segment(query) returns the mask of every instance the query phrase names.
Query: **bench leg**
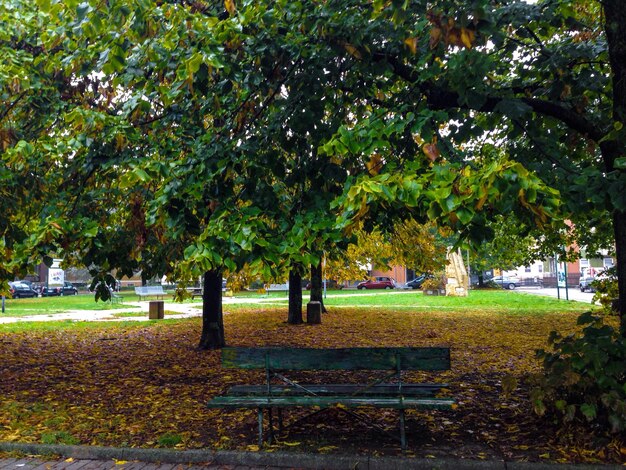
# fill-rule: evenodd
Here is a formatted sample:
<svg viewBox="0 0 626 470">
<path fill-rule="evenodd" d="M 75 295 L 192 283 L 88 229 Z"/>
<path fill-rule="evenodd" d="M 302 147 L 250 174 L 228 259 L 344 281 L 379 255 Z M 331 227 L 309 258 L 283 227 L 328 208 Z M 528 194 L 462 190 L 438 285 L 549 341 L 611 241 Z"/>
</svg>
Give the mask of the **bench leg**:
<svg viewBox="0 0 626 470">
<path fill-rule="evenodd" d="M 273 442 L 274 438 L 274 433 L 273 416 L 273 412 L 272 408 L 268 408 L 269 433 L 268 442 L 270 444 Z"/>
<path fill-rule="evenodd" d="M 281 434 L 282 436 L 283 430 L 283 412 L 282 408 L 279 408 L 278 411 L 278 426 L 279 434 Z"/>
<path fill-rule="evenodd" d="M 405 410 L 400 408 L 399 412 L 400 424 L 400 435 L 401 447 L 402 451 L 405 451 L 407 447 L 406 442 L 405 421 Z"/>
<path fill-rule="evenodd" d="M 258 443 L 259 449 L 262 449 L 263 445 L 263 408 L 258 408 L 258 426 L 259 434 Z"/>
</svg>

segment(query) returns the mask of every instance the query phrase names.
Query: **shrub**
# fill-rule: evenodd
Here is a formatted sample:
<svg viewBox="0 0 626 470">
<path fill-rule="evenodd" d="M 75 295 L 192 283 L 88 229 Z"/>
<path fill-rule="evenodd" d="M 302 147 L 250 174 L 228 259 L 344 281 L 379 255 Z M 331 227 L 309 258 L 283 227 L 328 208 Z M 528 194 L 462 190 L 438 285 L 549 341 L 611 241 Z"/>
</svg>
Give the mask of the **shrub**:
<svg viewBox="0 0 626 470">
<path fill-rule="evenodd" d="M 538 378 L 537 386 L 531 393 L 531 398 L 535 411 L 541 415 L 546 414 L 563 423 L 580 420 L 597 423 L 616 432 L 626 430 L 626 342 L 614 328 L 604 323 L 603 318 L 587 311 L 578 318 L 578 325 L 586 325 L 582 334 L 562 336 L 553 331 L 549 339 L 553 352 L 542 350 L 538 351 L 538 357 L 543 360 L 544 374 Z"/>
<path fill-rule="evenodd" d="M 592 284 L 595 290 L 595 294 L 593 298 L 594 302 L 598 301 L 602 305 L 603 311 L 607 314 L 616 314 L 616 309 L 613 302 L 619 297 L 616 267 L 614 266 L 604 270 L 602 275 L 594 280 Z"/>
<path fill-rule="evenodd" d="M 430 290 L 440 290 L 445 288 L 444 276 L 441 274 L 437 274 L 432 277 L 427 279 L 423 282 L 421 287 L 423 291 Z"/>
</svg>

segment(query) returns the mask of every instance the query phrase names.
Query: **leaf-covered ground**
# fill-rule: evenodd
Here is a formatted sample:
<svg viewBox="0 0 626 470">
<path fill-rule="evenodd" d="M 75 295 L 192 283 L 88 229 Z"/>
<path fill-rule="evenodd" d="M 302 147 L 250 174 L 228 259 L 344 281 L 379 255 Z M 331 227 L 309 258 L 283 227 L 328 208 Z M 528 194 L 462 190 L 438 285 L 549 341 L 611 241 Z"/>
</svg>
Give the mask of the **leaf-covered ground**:
<svg viewBox="0 0 626 470">
<path fill-rule="evenodd" d="M 263 372 L 222 370 L 219 365 L 220 352 L 195 350 L 201 327 L 199 318 L 138 324 L 84 324 L 0 334 L 0 440 L 11 441 L 149 447 L 256 449 L 256 411 L 207 410 L 204 405 L 208 398 L 238 383 L 263 383 Z M 409 455 L 426 456 L 456 455 L 461 457 L 572 462 L 623 462 L 626 450 L 624 440 L 587 427 L 559 428 L 532 413 L 528 398 L 527 376 L 540 370 L 533 351 L 544 346 L 550 330 L 575 331 L 577 312 L 530 314 L 441 310 L 436 313 L 423 311 L 335 308 L 323 318 L 323 325 L 287 326 L 285 309 L 258 308 L 227 310 L 225 317 L 227 341 L 232 346 L 286 345 L 308 347 L 401 346 L 449 346 L 452 351 L 452 370 L 443 374 L 409 374 L 408 379 L 417 381 L 434 380 L 450 383 L 449 393 L 459 401 L 457 410 L 442 412 L 409 411 L 407 421 Z M 273 445 L 273 449 L 327 452 L 400 453 L 396 441 L 332 411 L 302 422 Z M 393 410 L 372 410 L 371 414 L 391 427 L 394 434 L 397 417 Z M 331 380 L 331 376 L 305 373 L 294 377 L 301 380 Z M 345 373 L 333 380 L 347 381 L 360 379 Z M 289 412 L 291 418 L 299 416 L 298 412 Z"/>
</svg>

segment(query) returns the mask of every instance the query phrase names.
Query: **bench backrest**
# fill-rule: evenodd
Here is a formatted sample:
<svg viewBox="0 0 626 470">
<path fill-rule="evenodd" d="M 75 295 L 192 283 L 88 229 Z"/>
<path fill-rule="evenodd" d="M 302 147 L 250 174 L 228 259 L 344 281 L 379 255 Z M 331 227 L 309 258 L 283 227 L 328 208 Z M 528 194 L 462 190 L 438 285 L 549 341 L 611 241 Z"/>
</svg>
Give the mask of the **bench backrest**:
<svg viewBox="0 0 626 470">
<path fill-rule="evenodd" d="M 248 369 L 289 370 L 416 370 L 433 371 L 450 369 L 450 348 L 439 347 L 351 348 L 327 349 L 303 348 L 280 348 L 222 348 L 222 367 L 227 368 Z"/>
<path fill-rule="evenodd" d="M 160 294 L 164 294 L 163 287 L 161 286 L 143 286 L 139 287 L 135 287 L 135 290 L 136 294 L 141 295 L 148 295 L 152 294 L 155 295 Z"/>
</svg>

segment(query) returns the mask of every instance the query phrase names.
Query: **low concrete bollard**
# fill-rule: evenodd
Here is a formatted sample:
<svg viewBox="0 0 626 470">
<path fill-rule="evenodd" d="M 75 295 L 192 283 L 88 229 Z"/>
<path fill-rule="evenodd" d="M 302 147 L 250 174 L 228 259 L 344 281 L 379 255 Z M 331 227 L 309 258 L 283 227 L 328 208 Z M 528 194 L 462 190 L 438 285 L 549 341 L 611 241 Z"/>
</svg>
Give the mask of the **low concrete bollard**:
<svg viewBox="0 0 626 470">
<path fill-rule="evenodd" d="M 307 324 L 321 324 L 321 315 L 322 309 L 321 302 L 317 301 L 312 301 L 307 304 Z"/>
<path fill-rule="evenodd" d="M 160 301 L 149 301 L 149 319 L 164 319 L 164 301 L 158 300 Z"/>
</svg>

